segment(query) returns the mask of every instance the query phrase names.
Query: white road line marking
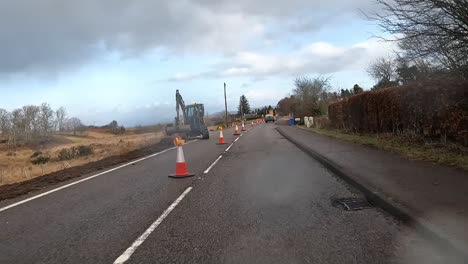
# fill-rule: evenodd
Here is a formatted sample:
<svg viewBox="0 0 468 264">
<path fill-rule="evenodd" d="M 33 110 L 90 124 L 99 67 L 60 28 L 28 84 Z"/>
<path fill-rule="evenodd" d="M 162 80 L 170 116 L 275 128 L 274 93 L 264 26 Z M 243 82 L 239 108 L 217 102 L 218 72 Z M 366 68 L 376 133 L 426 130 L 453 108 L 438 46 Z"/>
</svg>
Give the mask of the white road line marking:
<svg viewBox="0 0 468 264">
<path fill-rule="evenodd" d="M 207 168 L 204 172 L 204 174 L 207 174 L 212 168 L 213 167 L 214 167 L 217 162 L 222 158 L 222 155 L 221 155 Z"/>
<path fill-rule="evenodd" d="M 239 139 L 239 137 L 235 139 L 234 142 L 237 142 Z"/>
<path fill-rule="evenodd" d="M 189 187 L 170 205 L 156 221 L 150 225 L 148 229 L 139 237 L 138 237 L 128 249 L 114 261 L 114 264 L 121 264 L 126 262 L 132 255 L 137 249 L 147 238 L 163 221 L 183 199 L 192 189 L 194 187 Z"/>
<path fill-rule="evenodd" d="M 0 208 L 0 212 L 4 211 L 17 206 L 50 194 L 83 182 L 87 181 L 96 177 L 101 176 L 108 173 L 128 166 L 142 161 L 159 155 L 174 149 L 176 149 L 176 147 L 172 147 L 172 148 L 167 149 L 150 155 L 128 163 L 119 166 L 100 173 L 90 176 L 74 182 L 65 185 L 49 191 L 39 194 L 18 202 L 9 205 L 4 207 Z M 194 140 L 189 142 L 185 144 L 189 144 L 198 140 Z"/>
<path fill-rule="evenodd" d="M 232 147 L 234 143 L 232 143 L 227 147 L 229 148 L 226 148 L 225 152 L 229 151 L 231 147 Z"/>
</svg>

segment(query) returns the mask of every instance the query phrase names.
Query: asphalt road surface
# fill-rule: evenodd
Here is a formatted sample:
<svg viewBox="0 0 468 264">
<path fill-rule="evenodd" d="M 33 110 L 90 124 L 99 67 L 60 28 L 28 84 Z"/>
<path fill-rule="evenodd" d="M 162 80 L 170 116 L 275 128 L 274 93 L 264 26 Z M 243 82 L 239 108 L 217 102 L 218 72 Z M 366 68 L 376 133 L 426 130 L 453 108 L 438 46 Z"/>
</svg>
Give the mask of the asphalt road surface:
<svg viewBox="0 0 468 264">
<path fill-rule="evenodd" d="M 232 136 L 232 129 L 224 132 L 228 145 L 216 145 L 217 133 L 209 140 L 196 140 L 184 146 L 185 157 L 190 172 L 196 173 L 195 178 L 173 179 L 166 176 L 174 172 L 176 151 L 171 149 L 140 161 L 123 166 L 96 176 L 90 175 L 12 200 L 0 202 L 0 263 L 218 263 L 463 263 L 447 250 L 436 245 L 414 229 L 401 223 L 379 208 L 351 211 L 332 205 L 335 198 L 362 197 L 360 193 L 351 188 L 277 133 L 274 124 L 262 124 L 245 132 L 241 137 Z"/>
</svg>

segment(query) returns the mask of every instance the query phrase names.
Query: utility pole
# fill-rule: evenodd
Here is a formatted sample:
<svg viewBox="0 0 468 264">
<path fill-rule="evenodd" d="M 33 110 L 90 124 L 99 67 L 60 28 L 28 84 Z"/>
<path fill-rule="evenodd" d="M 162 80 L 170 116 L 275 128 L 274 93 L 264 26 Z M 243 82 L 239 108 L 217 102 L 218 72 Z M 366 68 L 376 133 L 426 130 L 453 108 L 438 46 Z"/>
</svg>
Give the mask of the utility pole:
<svg viewBox="0 0 468 264">
<path fill-rule="evenodd" d="M 243 120 L 243 114 L 244 116 L 243 111 L 243 106 L 241 101 L 240 103 L 240 108 L 241 116 L 241 120 Z"/>
<path fill-rule="evenodd" d="M 224 83 L 224 90 L 225 106 L 225 113 L 226 129 L 228 126 L 228 115 L 227 106 L 226 91 L 226 83 Z"/>
</svg>

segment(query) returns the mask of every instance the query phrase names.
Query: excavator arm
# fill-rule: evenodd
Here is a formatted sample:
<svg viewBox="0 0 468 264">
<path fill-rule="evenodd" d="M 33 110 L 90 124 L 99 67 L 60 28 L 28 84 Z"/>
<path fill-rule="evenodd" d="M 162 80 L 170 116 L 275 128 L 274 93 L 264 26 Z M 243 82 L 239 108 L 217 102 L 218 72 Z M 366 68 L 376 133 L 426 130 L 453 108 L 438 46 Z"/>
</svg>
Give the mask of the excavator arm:
<svg viewBox="0 0 468 264">
<path fill-rule="evenodd" d="M 179 92 L 179 90 L 176 90 L 176 115 L 177 113 L 176 120 L 176 126 L 179 127 L 181 123 L 180 122 L 180 113 L 179 115 L 180 110 L 182 110 L 184 121 L 185 123 L 188 119 L 188 116 L 184 100 Z"/>
<path fill-rule="evenodd" d="M 176 115 L 174 124 L 168 124 L 166 127 L 166 134 L 169 135 L 178 134 L 184 137 L 189 136 L 197 136 L 201 135 L 203 139 L 209 139 L 209 132 L 207 127 L 204 121 L 204 108 L 203 104 L 195 104 L 186 106 L 184 101 L 181 95 L 177 89 L 176 91 Z M 181 110 L 183 117 L 180 116 Z"/>
</svg>

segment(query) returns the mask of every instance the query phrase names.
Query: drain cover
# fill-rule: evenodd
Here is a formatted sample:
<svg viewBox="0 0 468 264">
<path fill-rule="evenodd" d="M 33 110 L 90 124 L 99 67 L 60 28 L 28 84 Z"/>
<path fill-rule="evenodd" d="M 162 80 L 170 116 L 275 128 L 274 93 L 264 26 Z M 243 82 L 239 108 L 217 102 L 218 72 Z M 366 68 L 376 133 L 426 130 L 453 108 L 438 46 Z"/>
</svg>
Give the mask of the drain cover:
<svg viewBox="0 0 468 264">
<path fill-rule="evenodd" d="M 336 199 L 333 203 L 335 206 L 340 205 L 338 206 L 344 207 L 345 210 L 359 210 L 371 208 L 372 206 L 367 200 L 359 198 L 342 198 L 340 199 Z"/>
</svg>

